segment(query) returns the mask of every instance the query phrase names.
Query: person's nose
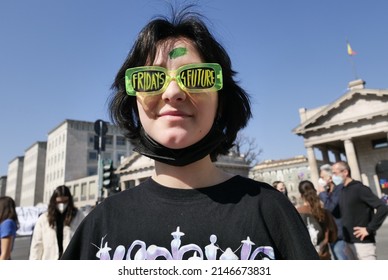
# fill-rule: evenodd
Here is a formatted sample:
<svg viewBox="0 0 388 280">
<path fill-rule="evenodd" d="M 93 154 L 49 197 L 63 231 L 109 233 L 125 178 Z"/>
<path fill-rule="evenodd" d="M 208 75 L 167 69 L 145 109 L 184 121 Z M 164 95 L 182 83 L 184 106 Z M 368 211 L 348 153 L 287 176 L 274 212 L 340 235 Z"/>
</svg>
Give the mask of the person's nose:
<svg viewBox="0 0 388 280">
<path fill-rule="evenodd" d="M 186 98 L 186 93 L 179 87 L 178 83 L 174 80 L 171 80 L 169 84 L 166 89 L 162 94 L 162 99 L 166 101 L 167 102 L 181 102 L 185 100 Z"/>
</svg>

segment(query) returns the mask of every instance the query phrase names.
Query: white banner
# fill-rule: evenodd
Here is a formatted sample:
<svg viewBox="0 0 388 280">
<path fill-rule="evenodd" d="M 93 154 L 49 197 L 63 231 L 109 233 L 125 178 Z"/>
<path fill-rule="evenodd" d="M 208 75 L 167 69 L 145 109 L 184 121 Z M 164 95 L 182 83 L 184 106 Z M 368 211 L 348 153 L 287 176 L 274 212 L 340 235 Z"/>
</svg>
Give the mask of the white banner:
<svg viewBox="0 0 388 280">
<path fill-rule="evenodd" d="M 18 216 L 19 224 L 19 228 L 17 232 L 18 235 L 31 235 L 36 222 L 38 218 L 41 214 L 47 210 L 47 205 L 42 205 L 40 206 L 20 207 L 16 207 L 16 211 Z"/>
</svg>

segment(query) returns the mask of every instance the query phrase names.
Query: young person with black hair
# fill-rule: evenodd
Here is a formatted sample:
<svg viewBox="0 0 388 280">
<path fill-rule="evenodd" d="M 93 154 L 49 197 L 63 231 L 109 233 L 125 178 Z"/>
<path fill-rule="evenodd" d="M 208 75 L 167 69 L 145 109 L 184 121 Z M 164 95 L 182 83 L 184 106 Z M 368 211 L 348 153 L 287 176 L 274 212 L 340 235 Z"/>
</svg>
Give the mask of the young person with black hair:
<svg viewBox="0 0 388 280">
<path fill-rule="evenodd" d="M 91 212 L 80 226 L 64 254 L 63 259 L 148 259 L 210 259 L 318 259 L 302 220 L 289 200 L 270 185 L 239 176 L 228 174 L 217 168 L 214 162 L 218 155 L 227 153 L 232 146 L 239 130 L 245 127 L 251 115 L 249 96 L 235 81 L 230 59 L 223 47 L 213 37 L 199 15 L 188 8 L 174 14 L 172 19 L 158 18 L 148 23 L 140 33 L 127 58 L 118 73 L 112 87 L 113 96 L 110 102 L 110 112 L 114 123 L 127 132 L 126 136 L 135 147 L 136 152 L 155 160 L 155 171 L 152 177 L 137 186 L 106 199 Z"/>
</svg>

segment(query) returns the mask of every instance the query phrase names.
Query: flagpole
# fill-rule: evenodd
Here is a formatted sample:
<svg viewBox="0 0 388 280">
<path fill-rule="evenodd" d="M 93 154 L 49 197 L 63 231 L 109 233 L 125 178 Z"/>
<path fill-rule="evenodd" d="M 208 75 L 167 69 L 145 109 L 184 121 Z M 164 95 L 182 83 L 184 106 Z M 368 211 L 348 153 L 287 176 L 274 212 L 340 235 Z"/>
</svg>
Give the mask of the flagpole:
<svg viewBox="0 0 388 280">
<path fill-rule="evenodd" d="M 353 51 L 347 39 L 346 38 L 347 47 L 347 51 L 349 56 L 349 60 L 350 60 L 353 72 L 356 80 L 358 79 L 358 76 L 355 64 L 352 57 L 357 53 Z"/>
<path fill-rule="evenodd" d="M 353 72 L 354 75 L 356 80 L 358 79 L 357 71 L 355 65 L 355 64 L 353 60 L 352 56 L 349 56 L 349 59 L 351 63 Z"/>
</svg>

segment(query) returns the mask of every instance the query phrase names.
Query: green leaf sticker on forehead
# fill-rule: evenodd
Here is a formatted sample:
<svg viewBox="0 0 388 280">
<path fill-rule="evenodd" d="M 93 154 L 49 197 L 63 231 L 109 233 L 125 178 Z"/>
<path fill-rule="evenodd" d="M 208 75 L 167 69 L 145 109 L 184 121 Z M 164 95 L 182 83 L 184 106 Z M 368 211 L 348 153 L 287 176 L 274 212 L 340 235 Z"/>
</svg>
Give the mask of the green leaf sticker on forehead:
<svg viewBox="0 0 388 280">
<path fill-rule="evenodd" d="M 177 47 L 179 48 L 175 48 L 169 52 L 169 57 L 170 59 L 174 59 L 176 58 L 184 55 L 187 54 L 187 49 L 184 47 Z"/>
</svg>

